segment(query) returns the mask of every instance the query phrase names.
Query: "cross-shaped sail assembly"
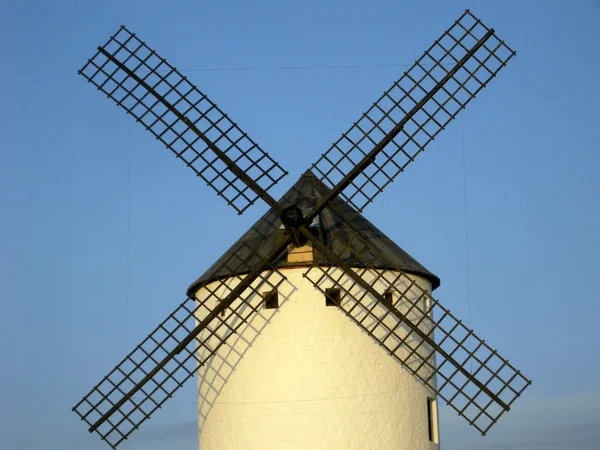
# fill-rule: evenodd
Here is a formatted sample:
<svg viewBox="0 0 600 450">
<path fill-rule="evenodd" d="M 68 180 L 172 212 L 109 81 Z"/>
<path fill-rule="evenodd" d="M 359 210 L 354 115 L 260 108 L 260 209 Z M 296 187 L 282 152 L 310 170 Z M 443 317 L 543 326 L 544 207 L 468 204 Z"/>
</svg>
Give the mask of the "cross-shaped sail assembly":
<svg viewBox="0 0 600 450">
<path fill-rule="evenodd" d="M 440 281 L 395 245 L 385 245 L 360 213 L 471 101 L 497 75 L 515 53 L 473 14 L 467 10 L 314 164 L 301 183 L 310 183 L 312 195 L 306 196 L 298 184 L 279 202 L 268 193 L 287 173 L 203 93 L 134 34 L 123 27 L 86 63 L 79 73 L 144 126 L 240 214 L 260 199 L 270 207 L 270 211 L 190 288 L 187 299 L 72 409 L 114 449 L 120 444 L 171 397 L 258 309 L 248 298 L 275 289 L 284 282 L 285 250 L 309 243 L 318 254 L 304 274 L 324 295 L 331 284 L 340 287 L 336 306 L 421 382 L 444 400 L 484 435 L 531 382 L 413 280 L 412 274 L 423 274 L 436 288 Z M 335 223 L 326 239 L 309 226 L 329 220 Z M 393 302 L 372 287 L 377 282 L 393 289 L 398 300 Z M 199 288 L 211 290 L 201 301 L 193 297 Z"/>
</svg>

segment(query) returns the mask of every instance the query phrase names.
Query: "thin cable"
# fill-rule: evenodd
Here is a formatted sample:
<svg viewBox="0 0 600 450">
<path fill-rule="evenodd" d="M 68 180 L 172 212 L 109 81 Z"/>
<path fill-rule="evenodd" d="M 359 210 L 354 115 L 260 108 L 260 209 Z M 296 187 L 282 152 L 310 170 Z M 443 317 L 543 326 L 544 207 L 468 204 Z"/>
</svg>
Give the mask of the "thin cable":
<svg viewBox="0 0 600 450">
<path fill-rule="evenodd" d="M 213 404 L 224 405 L 255 405 L 278 404 L 293 404 L 317 402 L 339 400 L 363 397 L 369 397 L 381 395 L 389 395 L 398 394 L 422 388 L 419 386 L 387 391 L 381 391 L 361 394 L 327 397 L 322 397 L 307 399 L 284 400 L 266 401 L 234 402 L 216 402 Z M 188 401 L 173 399 L 169 402 L 176 403 L 195 404 L 199 404 L 199 401 Z M 135 400 L 145 400 L 141 397 L 131 397 Z"/>
<path fill-rule="evenodd" d="M 350 64 L 346 65 L 328 65 L 286 66 L 270 66 L 232 67 L 228 68 L 224 67 L 200 68 L 194 68 L 182 69 L 182 71 L 191 72 L 202 72 L 225 71 L 267 71 L 300 70 L 329 69 L 343 69 L 366 68 L 406 67 L 410 66 L 412 64 Z"/>
<path fill-rule="evenodd" d="M 125 274 L 126 278 L 125 311 L 125 350 L 129 351 L 129 307 L 130 275 L 130 217 L 131 195 L 131 157 L 132 137 L 131 126 L 128 127 L 128 139 L 126 152 L 127 154 L 127 189 L 126 200 L 127 216 L 126 223 L 127 221 L 126 230 L 126 267 Z M 131 87 L 131 80 L 129 80 L 130 89 Z M 131 98 L 129 101 L 131 106 Z"/>
<path fill-rule="evenodd" d="M 253 71 L 275 71 L 298 70 L 346 69 L 369 68 L 380 68 L 403 67 L 409 67 L 413 64 L 402 64 L 399 63 L 395 64 L 356 64 L 334 65 L 308 65 L 304 66 L 300 65 L 294 66 L 259 66 L 237 67 L 230 67 L 188 68 L 180 69 L 184 72 L 218 72 Z M 443 64 L 443 66 L 453 67 L 451 64 Z"/>
<path fill-rule="evenodd" d="M 468 204 L 467 187 L 466 164 L 465 135 L 464 116 L 461 121 L 462 135 L 462 153 L 463 175 L 463 185 L 464 207 L 465 238 L 465 253 L 466 275 L 467 293 L 468 319 L 468 330 L 472 329 L 471 310 L 471 298 L 470 275 L 469 245 L 468 218 Z M 473 373 L 473 368 L 472 366 L 473 362 L 471 358 L 470 365 L 470 372 Z M 471 340 L 473 339 L 469 335 L 469 348 L 472 349 Z"/>
</svg>

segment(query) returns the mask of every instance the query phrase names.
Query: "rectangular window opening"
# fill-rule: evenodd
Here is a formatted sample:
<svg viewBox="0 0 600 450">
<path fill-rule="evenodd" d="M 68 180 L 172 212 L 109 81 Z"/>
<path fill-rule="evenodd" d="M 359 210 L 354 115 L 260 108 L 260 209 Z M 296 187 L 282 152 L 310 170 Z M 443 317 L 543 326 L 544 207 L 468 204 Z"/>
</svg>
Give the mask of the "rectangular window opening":
<svg viewBox="0 0 600 450">
<path fill-rule="evenodd" d="M 427 398 L 427 413 L 428 433 L 429 441 L 435 443 L 439 443 L 438 436 L 437 411 L 437 406 L 435 398 Z"/>
<path fill-rule="evenodd" d="M 264 305 L 265 309 L 276 309 L 279 307 L 278 294 L 278 290 L 274 289 L 268 292 L 264 293 L 263 292 Z"/>
<path fill-rule="evenodd" d="M 329 288 L 325 290 L 325 300 L 326 306 L 338 306 L 340 305 L 341 293 L 340 289 L 334 288 Z"/>
</svg>

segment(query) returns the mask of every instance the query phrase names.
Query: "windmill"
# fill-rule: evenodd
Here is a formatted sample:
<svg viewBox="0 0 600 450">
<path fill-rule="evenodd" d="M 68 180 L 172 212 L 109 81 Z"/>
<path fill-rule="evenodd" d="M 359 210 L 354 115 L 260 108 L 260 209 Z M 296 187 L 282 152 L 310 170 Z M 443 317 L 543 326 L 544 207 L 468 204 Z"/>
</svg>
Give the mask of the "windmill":
<svg viewBox="0 0 600 450">
<path fill-rule="evenodd" d="M 271 209 L 188 289 L 186 299 L 72 409 L 114 449 L 123 442 L 190 378 L 198 373 L 201 448 L 437 448 L 436 398 L 440 398 L 484 435 L 531 382 L 431 295 L 440 280 L 377 229 L 360 214 L 505 66 L 515 53 L 468 9 L 300 178 L 278 202 L 268 193 L 287 173 L 211 100 L 134 34 L 122 26 L 78 72 L 144 126 L 240 214 L 260 199 Z M 234 417 L 227 403 L 247 412 L 246 417 Z M 298 409 L 295 400 L 309 398 L 308 412 Z M 331 398 L 343 401 L 337 411 L 324 404 Z M 268 421 L 257 412 L 268 410 Z"/>
</svg>

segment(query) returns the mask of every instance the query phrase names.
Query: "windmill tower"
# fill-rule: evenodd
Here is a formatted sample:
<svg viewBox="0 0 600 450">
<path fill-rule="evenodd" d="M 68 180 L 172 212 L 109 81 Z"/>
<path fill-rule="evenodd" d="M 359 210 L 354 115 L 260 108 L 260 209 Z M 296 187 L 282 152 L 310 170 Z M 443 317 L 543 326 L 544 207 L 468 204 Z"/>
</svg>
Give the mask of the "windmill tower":
<svg viewBox="0 0 600 450">
<path fill-rule="evenodd" d="M 384 235 L 362 215 L 364 209 L 439 134 L 514 56 L 513 51 L 467 10 L 277 202 L 267 191 L 287 173 L 204 94 L 136 36 L 122 26 L 79 72 L 144 126 L 240 214 L 260 199 L 271 209 L 188 289 L 186 300 L 72 409 L 114 449 L 124 441 L 190 378 L 198 374 L 200 446 L 203 450 L 253 448 L 285 449 L 386 448 L 431 449 L 438 448 L 437 399 L 444 401 L 484 435 L 531 382 L 450 313 L 431 294 L 440 280 Z"/>
<path fill-rule="evenodd" d="M 351 289 L 352 280 L 339 269 L 320 281 L 321 272 L 312 266 L 330 264 L 308 241 L 301 247 L 290 246 L 274 264 L 278 272 L 263 271 L 262 278 L 269 281 L 233 307 L 243 316 L 243 308 L 257 310 L 198 372 L 200 449 L 274 448 L 347 449 L 389 448 L 432 449 L 438 442 L 437 411 L 434 391 L 421 384 L 407 370 L 398 370 L 398 364 L 379 343 L 398 321 L 389 316 L 378 326 L 378 317 L 385 315 L 385 308 L 369 302 L 358 308 L 355 299 L 364 296 L 364 289 Z M 376 272 L 366 271 L 360 275 L 396 309 L 407 311 L 413 303 L 421 310 L 426 311 L 426 298 L 421 294 L 439 285 L 439 279 L 418 263 L 357 212 L 338 199 L 318 215 L 309 230 L 323 242 L 354 248 L 356 257 L 346 252 L 345 263 L 351 266 L 366 258 L 348 239 L 354 231 L 390 256 L 393 265 Z M 271 209 L 201 277 L 189 287 L 188 294 L 203 304 L 225 276 L 227 286 L 235 286 L 242 271 L 232 266 L 226 273 L 223 263 L 255 242 L 263 246 L 275 246 L 285 232 L 279 226 L 278 217 Z M 305 173 L 279 202 L 283 206 L 296 206 L 306 212 L 330 191 L 311 171 Z M 414 307 L 408 315 L 415 323 L 423 318 Z M 354 215 L 352 224 L 337 219 L 337 210 L 345 216 Z M 359 327 L 338 311 L 340 307 L 356 321 L 362 321 Z M 217 299 L 211 298 L 205 311 L 217 306 Z M 407 360 L 407 349 L 397 349 L 400 358 Z M 229 330 L 223 330 L 213 345 L 224 339 Z M 429 356 L 429 374 L 433 373 L 434 357 Z M 235 326 L 235 317 L 226 317 L 225 322 Z M 207 342 L 210 332 L 204 332 L 200 339 Z M 372 329 L 375 339 L 360 328 Z M 373 314 L 365 315 L 365 310 L 374 306 Z M 400 330 L 399 335 L 406 339 L 407 333 Z M 415 369 L 419 362 L 408 361 Z M 398 279 L 400 271 L 408 275 Z M 274 222 L 275 227 L 264 226 Z"/>
</svg>

